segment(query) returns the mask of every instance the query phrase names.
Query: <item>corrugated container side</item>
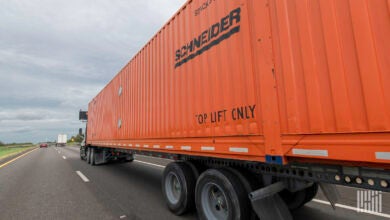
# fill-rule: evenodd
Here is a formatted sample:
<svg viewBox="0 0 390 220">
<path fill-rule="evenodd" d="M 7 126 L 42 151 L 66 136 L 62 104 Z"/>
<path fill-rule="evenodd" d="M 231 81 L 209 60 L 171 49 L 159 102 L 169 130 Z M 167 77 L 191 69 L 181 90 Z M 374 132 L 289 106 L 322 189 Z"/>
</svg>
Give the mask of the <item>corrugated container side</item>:
<svg viewBox="0 0 390 220">
<path fill-rule="evenodd" d="M 216 123 L 210 122 L 212 113 L 225 110 L 225 118 L 231 117 L 227 111 L 233 108 L 255 105 L 256 90 L 253 81 L 252 61 L 250 56 L 246 59 L 237 59 L 251 53 L 251 37 L 249 33 L 248 16 L 242 16 L 240 35 L 231 36 L 228 43 L 222 42 L 188 62 L 179 67 L 175 67 L 175 51 L 191 41 L 214 23 L 220 22 L 221 18 L 227 15 L 234 9 L 241 6 L 240 2 L 225 2 L 222 7 L 211 6 L 207 16 L 198 16 L 194 19 L 193 11 L 195 10 L 193 4 L 201 4 L 201 1 L 193 1 L 185 6 L 171 21 L 154 36 L 151 40 L 108 85 L 97 98 L 102 102 L 101 108 L 111 108 L 104 110 L 103 120 L 107 123 L 97 135 L 101 135 L 97 139 L 119 139 L 142 138 L 225 136 L 261 134 L 261 127 L 258 123 L 261 116 L 257 110 L 255 119 L 237 121 L 226 119 Z M 198 124 L 196 115 L 203 114 L 209 115 L 206 123 Z M 124 90 L 121 96 L 116 95 L 120 87 Z M 122 127 L 118 129 L 117 122 L 122 119 Z M 241 10 L 247 10 L 245 4 Z M 93 105 L 94 109 L 100 107 Z M 239 74 L 244 72 L 249 74 Z"/>
<path fill-rule="evenodd" d="M 90 143 L 100 146 L 143 145 L 148 146 L 153 143 L 169 145 L 172 152 L 183 153 L 182 147 L 193 146 L 187 154 L 263 161 L 270 157 L 274 164 L 293 159 L 312 158 L 316 160 L 353 161 L 375 163 L 390 163 L 390 161 L 375 157 L 377 153 L 390 152 L 390 40 L 390 2 L 386 0 L 243 0 L 230 1 L 215 0 L 202 9 L 203 0 L 193 0 L 188 2 L 132 59 L 120 72 L 89 104 L 88 136 Z M 202 145 L 215 147 L 215 151 L 208 153 L 200 152 Z M 211 38 L 218 23 L 218 34 Z M 327 152 L 318 156 L 310 152 Z M 221 120 L 216 120 L 219 113 Z M 310 153 L 303 155 L 298 152 Z"/>
<path fill-rule="evenodd" d="M 279 0 L 272 2 L 272 23 L 275 53 L 275 66 L 277 79 L 282 133 L 291 134 L 335 133 L 366 132 L 377 132 L 390 131 L 390 45 L 389 41 L 390 31 L 389 1 L 383 0 L 370 1 L 366 0 L 331 0 L 327 1 L 315 0 L 303 0 L 297 1 Z"/>
</svg>

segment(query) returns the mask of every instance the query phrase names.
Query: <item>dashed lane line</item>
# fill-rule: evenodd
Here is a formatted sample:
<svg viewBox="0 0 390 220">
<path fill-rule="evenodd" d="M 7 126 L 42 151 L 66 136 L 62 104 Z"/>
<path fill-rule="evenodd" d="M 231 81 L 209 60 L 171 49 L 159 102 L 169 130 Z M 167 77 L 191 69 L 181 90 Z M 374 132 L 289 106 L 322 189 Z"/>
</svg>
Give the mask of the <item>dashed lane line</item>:
<svg viewBox="0 0 390 220">
<path fill-rule="evenodd" d="M 153 159 L 166 160 L 171 162 L 175 161 L 173 159 L 165 158 L 157 157 L 159 158 L 155 158 Z M 151 158 L 149 156 L 141 155 L 136 155 L 138 159 L 139 158 Z"/>
<path fill-rule="evenodd" d="M 90 182 L 88 178 L 80 171 L 76 171 L 76 172 L 79 176 L 84 182 Z"/>
<path fill-rule="evenodd" d="M 11 160 L 7 162 L 0 165 L 0 168 L 4 167 L 9 164 L 18 159 L 23 157 L 32 152 L 38 149 L 37 147 L 36 149 L 29 151 Z"/>
<path fill-rule="evenodd" d="M 64 156 L 61 157 L 66 160 L 67 158 Z"/>
<path fill-rule="evenodd" d="M 151 163 L 138 160 L 133 160 L 136 162 L 149 165 L 161 168 L 165 168 L 165 166 Z"/>
</svg>

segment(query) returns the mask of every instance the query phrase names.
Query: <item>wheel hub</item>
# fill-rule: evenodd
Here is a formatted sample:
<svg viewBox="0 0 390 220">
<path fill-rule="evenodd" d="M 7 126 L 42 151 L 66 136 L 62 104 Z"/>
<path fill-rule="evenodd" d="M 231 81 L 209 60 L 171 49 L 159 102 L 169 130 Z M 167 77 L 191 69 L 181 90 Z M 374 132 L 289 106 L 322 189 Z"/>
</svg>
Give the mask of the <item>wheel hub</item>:
<svg viewBox="0 0 390 220">
<path fill-rule="evenodd" d="M 167 175 L 167 176 L 165 180 L 165 189 L 168 200 L 173 204 L 175 204 L 179 202 L 181 196 L 182 190 L 182 188 L 179 179 L 175 173 L 171 172 Z"/>
<path fill-rule="evenodd" d="M 204 210 L 206 215 L 212 219 L 227 219 L 229 210 L 228 208 L 227 201 L 225 194 L 221 188 L 217 185 L 213 183 L 207 183 L 202 190 L 201 194 L 202 206 Z"/>
</svg>

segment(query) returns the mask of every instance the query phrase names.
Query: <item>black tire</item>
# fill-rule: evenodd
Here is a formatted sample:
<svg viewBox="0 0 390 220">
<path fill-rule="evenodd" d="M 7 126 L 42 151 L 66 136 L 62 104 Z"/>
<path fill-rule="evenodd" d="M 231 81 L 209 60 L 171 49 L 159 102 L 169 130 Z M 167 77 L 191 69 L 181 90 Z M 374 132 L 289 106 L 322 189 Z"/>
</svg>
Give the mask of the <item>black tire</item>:
<svg viewBox="0 0 390 220">
<path fill-rule="evenodd" d="M 262 186 L 261 180 L 255 176 L 255 175 L 244 169 L 240 169 L 229 167 L 224 167 L 226 168 L 221 168 L 227 170 L 236 176 L 240 181 L 243 186 L 244 186 L 247 197 L 246 197 L 248 201 L 247 200 L 248 206 L 252 207 L 251 206 L 251 203 L 249 199 L 249 193 L 261 188 Z M 251 213 L 249 219 L 250 220 L 257 220 L 259 219 L 257 215 L 253 209 L 251 209 Z"/>
<path fill-rule="evenodd" d="M 119 158 L 117 162 L 120 163 L 124 163 L 133 162 L 134 160 L 135 159 L 131 159 L 129 160 L 125 158 L 120 158 L 120 160 Z"/>
<path fill-rule="evenodd" d="M 187 164 L 191 169 L 195 179 L 195 183 L 196 181 L 199 177 L 199 175 L 201 172 L 199 171 L 199 167 L 196 166 L 193 162 L 187 161 L 183 161 L 183 163 Z"/>
<path fill-rule="evenodd" d="M 318 184 L 316 183 L 312 183 L 314 184 L 310 187 L 305 189 L 306 191 L 306 193 L 305 204 L 309 202 L 317 195 L 318 189 Z"/>
<path fill-rule="evenodd" d="M 284 190 L 281 192 L 279 194 L 286 204 L 291 211 L 294 211 L 300 208 L 310 201 L 316 196 L 318 190 L 318 186 L 315 182 L 313 185 L 305 189 L 295 192 L 291 192 L 287 190 Z"/>
<path fill-rule="evenodd" d="M 133 162 L 134 160 L 134 155 L 131 155 L 131 159 L 127 158 L 127 156 L 120 159 L 120 162 L 125 163 L 129 162 Z"/>
<path fill-rule="evenodd" d="M 86 160 L 86 155 L 85 148 L 84 147 L 80 147 L 80 159 L 82 160 Z"/>
<path fill-rule="evenodd" d="M 126 157 L 123 161 L 124 163 L 133 162 L 134 161 L 134 157 L 133 159 L 126 159 Z"/>
<path fill-rule="evenodd" d="M 93 166 L 95 166 L 95 155 L 96 149 L 95 148 L 91 148 L 90 159 L 90 164 Z"/>
<path fill-rule="evenodd" d="M 232 173 L 225 169 L 209 169 L 201 174 L 197 182 L 195 193 L 195 201 L 198 213 L 199 219 L 222 219 L 220 218 L 231 220 L 250 219 L 251 213 L 251 206 L 248 204 L 249 200 L 245 188 L 238 178 Z M 213 205 L 216 199 L 219 204 Z M 213 199 L 214 196 L 214 201 L 208 201 Z"/>
<path fill-rule="evenodd" d="M 87 151 L 86 154 L 86 161 L 89 165 L 90 163 L 91 159 L 90 161 L 91 157 L 91 149 L 89 146 L 86 151 Z"/>
<path fill-rule="evenodd" d="M 181 215 L 188 211 L 192 211 L 195 207 L 194 201 L 195 187 L 196 180 L 192 169 L 189 165 L 183 162 L 173 162 L 168 164 L 164 170 L 162 181 L 162 191 L 170 211 L 177 215 Z M 175 190 L 173 184 L 179 184 L 180 188 Z"/>
<path fill-rule="evenodd" d="M 304 205 L 305 203 L 306 193 L 304 189 L 296 192 L 291 192 L 286 189 L 282 191 L 279 194 L 286 204 L 289 209 L 289 210 L 294 211 L 298 209 Z"/>
</svg>

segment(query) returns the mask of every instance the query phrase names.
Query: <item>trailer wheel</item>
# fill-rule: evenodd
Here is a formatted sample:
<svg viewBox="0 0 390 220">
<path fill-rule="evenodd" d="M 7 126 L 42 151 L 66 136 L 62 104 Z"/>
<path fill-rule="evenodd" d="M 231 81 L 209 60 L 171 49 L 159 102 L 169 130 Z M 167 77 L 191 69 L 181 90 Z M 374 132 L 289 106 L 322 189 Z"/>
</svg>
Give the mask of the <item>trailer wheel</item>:
<svg viewBox="0 0 390 220">
<path fill-rule="evenodd" d="M 84 147 L 80 147 L 80 159 L 82 160 L 86 160 L 86 148 Z"/>
<path fill-rule="evenodd" d="M 289 209 L 289 210 L 293 211 L 298 209 L 304 205 L 305 203 L 306 193 L 304 188 L 303 190 L 302 190 L 295 192 L 291 192 L 287 190 L 284 190 L 279 193 L 279 194 L 286 204 Z"/>
<path fill-rule="evenodd" d="M 318 185 L 319 184 L 315 183 L 310 187 L 305 189 L 306 193 L 305 204 L 309 202 L 317 195 L 318 189 Z"/>
<path fill-rule="evenodd" d="M 195 161 L 182 161 L 185 163 L 192 169 L 195 179 L 195 183 L 196 181 L 199 177 L 199 176 L 203 171 L 207 170 L 207 167 L 204 166 L 200 164 Z"/>
<path fill-rule="evenodd" d="M 133 162 L 134 160 L 134 158 L 127 158 L 126 157 L 125 162 Z"/>
<path fill-rule="evenodd" d="M 245 190 L 247 196 L 248 194 L 262 187 L 262 184 L 260 180 L 254 175 L 248 171 L 244 169 L 235 168 L 229 167 L 225 167 L 221 169 L 223 169 L 227 170 L 232 173 L 239 179 Z M 257 220 L 259 219 L 257 215 L 253 209 L 251 209 L 249 220 Z M 247 206 L 251 208 L 251 203 L 248 196 L 247 197 Z"/>
<path fill-rule="evenodd" d="M 169 209 L 178 216 L 186 212 L 191 210 L 195 207 L 194 202 L 194 198 L 195 186 L 196 180 L 193 171 L 189 165 L 183 162 L 173 162 L 168 164 L 164 170 L 162 181 L 162 190 Z"/>
<path fill-rule="evenodd" d="M 132 162 L 134 161 L 134 155 L 132 154 L 127 154 L 126 156 L 121 158 L 120 161 L 121 162 L 123 163 Z"/>
<path fill-rule="evenodd" d="M 93 166 L 95 166 L 95 153 L 96 149 L 95 148 L 91 148 L 90 159 L 90 164 Z"/>
<path fill-rule="evenodd" d="M 283 190 L 280 194 L 280 195 L 290 210 L 293 211 L 298 209 L 305 205 L 306 203 L 311 201 L 316 195 L 318 190 L 318 186 L 315 182 L 313 185 L 305 189 L 295 192 L 290 192 L 287 190 Z"/>
<path fill-rule="evenodd" d="M 195 201 L 198 213 L 200 219 L 216 219 L 221 220 L 226 219 L 249 219 L 251 214 L 250 206 L 248 204 L 248 197 L 245 188 L 238 178 L 232 173 L 224 169 L 209 169 L 201 174 L 197 182 L 195 194 Z"/>
<path fill-rule="evenodd" d="M 91 153 L 91 149 L 89 146 L 87 149 L 86 157 L 86 161 L 89 165 L 90 163 L 91 159 L 90 161 L 91 157 L 90 159 Z"/>
</svg>

